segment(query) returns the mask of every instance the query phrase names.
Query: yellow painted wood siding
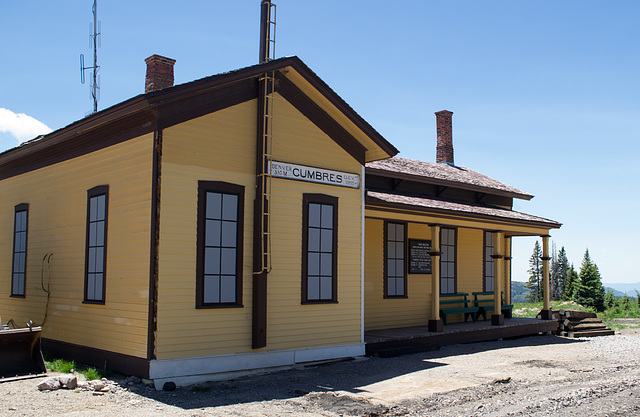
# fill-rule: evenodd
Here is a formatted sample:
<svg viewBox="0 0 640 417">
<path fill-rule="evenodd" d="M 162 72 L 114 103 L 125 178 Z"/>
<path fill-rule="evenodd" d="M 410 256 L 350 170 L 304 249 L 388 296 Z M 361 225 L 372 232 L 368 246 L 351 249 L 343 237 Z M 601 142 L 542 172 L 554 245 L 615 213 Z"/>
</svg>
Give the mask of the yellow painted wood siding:
<svg viewBox="0 0 640 417">
<path fill-rule="evenodd" d="M 428 323 L 431 301 L 432 274 L 407 274 L 407 298 L 384 298 L 384 220 L 367 218 L 365 224 L 365 330 L 371 330 L 425 325 Z M 431 240 L 431 231 L 429 226 L 424 224 L 409 223 L 407 235 L 408 239 L 420 239 Z"/>
<path fill-rule="evenodd" d="M 251 335 L 252 321 L 253 203 L 255 195 L 256 126 L 257 102 L 253 100 L 199 118 L 165 130 L 163 136 L 162 189 L 160 223 L 160 261 L 157 355 L 159 359 L 251 352 Z M 267 347 L 261 350 L 286 349 L 360 342 L 361 190 L 357 190 L 274 178 L 271 189 L 273 269 L 268 278 Z M 243 308 L 195 309 L 196 257 L 197 184 L 199 180 L 224 181 L 245 186 L 243 273 Z M 302 193 L 321 193 L 339 197 L 338 304 L 301 305 L 301 275 Z M 360 174 L 361 166 L 284 99 L 277 95 L 274 111 L 273 144 L 271 151 L 275 160 Z"/>
<path fill-rule="evenodd" d="M 45 317 L 46 294 L 41 287 L 41 272 L 50 290 L 48 317 L 43 330 L 43 337 L 139 357 L 146 357 L 148 304 L 153 135 L 149 134 L 73 159 L 0 181 L 0 229 L 4 237 L 0 240 L 0 313 L 5 324 L 11 318 L 20 326 L 30 319 L 40 325 Z M 109 198 L 105 305 L 83 304 L 86 232 L 87 190 L 99 185 L 109 185 Z M 12 241 L 14 206 L 20 203 L 29 203 L 26 298 L 10 298 Z M 50 263 L 43 266 L 43 256 L 51 253 Z"/>
</svg>

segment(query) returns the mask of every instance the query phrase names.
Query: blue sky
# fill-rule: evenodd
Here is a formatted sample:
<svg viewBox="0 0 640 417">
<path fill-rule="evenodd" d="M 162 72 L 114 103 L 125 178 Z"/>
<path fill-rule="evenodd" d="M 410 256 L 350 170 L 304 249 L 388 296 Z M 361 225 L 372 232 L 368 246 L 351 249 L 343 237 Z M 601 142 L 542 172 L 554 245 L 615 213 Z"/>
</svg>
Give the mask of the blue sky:
<svg viewBox="0 0 640 417">
<path fill-rule="evenodd" d="M 640 174 L 640 30 L 637 24 L 640 2 L 633 0 L 518 1 L 508 0 L 394 1 L 326 0 L 322 2 L 274 0 L 277 6 L 276 56 L 297 55 L 401 152 L 400 157 L 435 161 L 435 111 L 453 110 L 455 163 L 471 168 L 537 196 L 533 200 L 516 202 L 515 209 L 562 222 L 562 229 L 551 232 L 558 249 L 563 246 L 578 269 L 586 248 L 599 267 L 604 282 L 640 282 L 640 273 L 634 261 L 639 252 Z M 102 26 L 102 47 L 98 50 L 101 79 L 100 110 L 144 92 L 145 58 L 155 53 L 176 59 L 176 84 L 258 63 L 259 0 L 219 1 L 110 1 L 99 1 L 98 11 Z M 86 116 L 92 108 L 88 84 L 80 84 L 79 55 L 83 52 L 87 64 L 92 58 L 89 40 L 92 0 L 57 1 L 0 1 L 0 141 L 0 152 L 49 129 L 58 129 Z M 534 239 L 514 239 L 513 279 L 525 281 Z"/>
</svg>

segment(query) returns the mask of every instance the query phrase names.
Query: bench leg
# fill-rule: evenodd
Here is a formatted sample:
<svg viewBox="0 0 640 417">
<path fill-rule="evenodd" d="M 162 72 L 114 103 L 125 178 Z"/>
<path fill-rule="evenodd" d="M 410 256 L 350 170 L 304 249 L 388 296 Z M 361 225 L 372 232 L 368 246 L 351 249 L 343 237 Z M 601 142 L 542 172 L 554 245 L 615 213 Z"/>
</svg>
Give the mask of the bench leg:
<svg viewBox="0 0 640 417">
<path fill-rule="evenodd" d="M 440 312 L 440 316 L 444 325 L 448 324 L 446 322 L 446 317 L 447 315 L 441 311 Z"/>
</svg>

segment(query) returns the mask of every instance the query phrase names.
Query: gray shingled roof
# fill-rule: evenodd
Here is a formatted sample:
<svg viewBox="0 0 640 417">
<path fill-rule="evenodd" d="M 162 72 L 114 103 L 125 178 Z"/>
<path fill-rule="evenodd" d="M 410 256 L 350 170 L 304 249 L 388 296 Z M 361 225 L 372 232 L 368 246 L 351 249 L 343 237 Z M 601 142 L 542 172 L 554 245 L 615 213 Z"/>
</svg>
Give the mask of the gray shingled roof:
<svg viewBox="0 0 640 417">
<path fill-rule="evenodd" d="M 506 195 L 511 197 L 529 200 L 534 197 L 532 195 L 465 167 L 453 166 L 448 164 L 428 162 L 397 157 L 393 157 L 385 160 L 366 163 L 366 169 L 371 170 L 385 171 L 385 175 L 395 176 L 402 175 L 414 177 L 415 180 L 433 183 L 448 186 L 486 192 L 495 194 Z"/>
<path fill-rule="evenodd" d="M 511 210 L 485 206 L 452 202 L 424 197 L 417 197 L 397 194 L 369 191 L 367 191 L 367 204 L 384 203 L 388 204 L 410 206 L 420 209 L 432 210 L 435 212 L 447 212 L 451 214 L 469 214 L 501 219 L 509 221 L 530 223 L 551 228 L 558 228 L 562 225 L 555 221 L 519 212 Z"/>
</svg>

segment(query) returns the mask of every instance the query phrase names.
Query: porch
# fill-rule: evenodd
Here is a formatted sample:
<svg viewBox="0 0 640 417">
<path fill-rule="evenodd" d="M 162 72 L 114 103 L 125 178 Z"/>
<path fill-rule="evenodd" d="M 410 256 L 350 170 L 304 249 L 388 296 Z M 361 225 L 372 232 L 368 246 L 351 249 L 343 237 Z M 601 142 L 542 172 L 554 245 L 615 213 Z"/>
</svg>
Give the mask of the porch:
<svg viewBox="0 0 640 417">
<path fill-rule="evenodd" d="M 554 320 L 545 320 L 526 318 L 509 318 L 504 320 L 504 325 L 496 326 L 491 324 L 491 321 L 482 321 L 447 324 L 442 332 L 428 332 L 428 326 L 421 326 L 365 331 L 364 336 L 367 355 L 383 357 L 389 357 L 437 349 L 444 345 L 478 342 L 540 334 L 554 331 L 558 329 L 558 322 Z"/>
</svg>

